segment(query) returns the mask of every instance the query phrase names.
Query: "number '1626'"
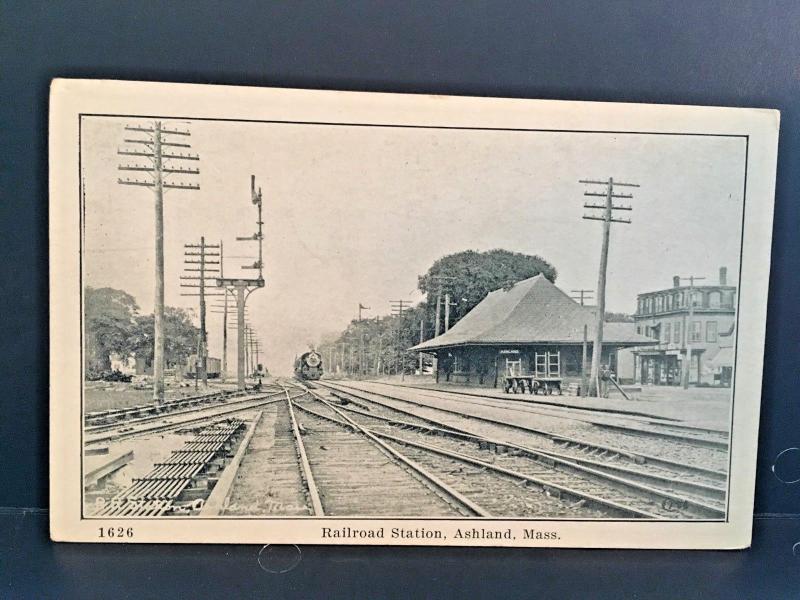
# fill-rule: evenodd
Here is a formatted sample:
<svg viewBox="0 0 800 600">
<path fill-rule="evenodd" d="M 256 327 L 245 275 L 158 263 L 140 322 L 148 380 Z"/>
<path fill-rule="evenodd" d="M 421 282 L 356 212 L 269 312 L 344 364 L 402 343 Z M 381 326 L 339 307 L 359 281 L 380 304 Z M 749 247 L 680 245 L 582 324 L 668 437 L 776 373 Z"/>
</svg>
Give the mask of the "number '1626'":
<svg viewBox="0 0 800 600">
<path fill-rule="evenodd" d="M 102 527 L 98 529 L 99 534 L 99 538 L 132 538 L 134 534 L 134 530 L 133 527 L 124 528 L 122 527 Z"/>
</svg>

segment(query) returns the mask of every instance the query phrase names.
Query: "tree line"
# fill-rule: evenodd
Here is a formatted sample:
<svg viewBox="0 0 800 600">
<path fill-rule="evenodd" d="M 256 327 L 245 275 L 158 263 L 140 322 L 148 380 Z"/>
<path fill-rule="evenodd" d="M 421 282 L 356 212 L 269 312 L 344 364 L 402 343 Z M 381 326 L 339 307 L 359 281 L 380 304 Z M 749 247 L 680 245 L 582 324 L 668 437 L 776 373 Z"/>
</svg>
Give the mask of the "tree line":
<svg viewBox="0 0 800 600">
<path fill-rule="evenodd" d="M 112 288 L 98 288 L 86 287 L 84 293 L 84 319 L 85 341 L 84 366 L 87 377 L 91 378 L 111 370 L 110 354 L 116 354 L 123 358 L 131 356 L 144 360 L 147 365 L 152 364 L 154 348 L 154 314 L 140 314 L 135 298 L 126 292 Z M 191 313 L 181 308 L 165 307 L 165 361 L 167 369 L 186 364 L 189 355 L 195 353 L 199 330 L 193 323 Z"/>
<path fill-rule="evenodd" d="M 326 371 L 369 375 L 403 373 L 411 373 L 418 369 L 418 355 L 408 349 L 423 340 L 431 339 L 435 333 L 437 296 L 441 290 L 441 304 L 447 292 L 451 301 L 449 326 L 453 326 L 492 291 L 513 286 L 517 282 L 542 274 L 553 283 L 558 275 L 555 267 L 541 257 L 496 249 L 487 252 L 465 251 L 445 256 L 435 261 L 426 273 L 418 277 L 418 289 L 427 295 L 425 300 L 403 311 L 402 315 L 392 315 L 352 321 L 345 330 L 322 341 L 316 346 L 327 364 Z M 440 333 L 444 332 L 444 307 L 440 306 Z"/>
</svg>

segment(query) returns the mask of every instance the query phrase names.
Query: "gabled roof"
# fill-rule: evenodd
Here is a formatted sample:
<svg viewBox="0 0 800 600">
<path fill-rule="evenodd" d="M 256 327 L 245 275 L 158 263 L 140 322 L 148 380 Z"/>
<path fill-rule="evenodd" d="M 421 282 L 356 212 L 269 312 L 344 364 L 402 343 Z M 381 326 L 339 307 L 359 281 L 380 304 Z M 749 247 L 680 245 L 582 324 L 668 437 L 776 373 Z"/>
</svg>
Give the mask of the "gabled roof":
<svg viewBox="0 0 800 600">
<path fill-rule="evenodd" d="M 499 289 L 492 292 L 447 332 L 412 348 L 423 351 L 462 345 L 487 344 L 583 343 L 584 325 L 588 326 L 588 340 L 593 340 L 596 320 L 596 308 L 581 306 L 541 274 L 520 282 L 509 289 Z M 605 323 L 603 330 L 603 343 L 621 346 L 653 345 L 652 339 L 636 333 L 634 323 Z"/>
</svg>

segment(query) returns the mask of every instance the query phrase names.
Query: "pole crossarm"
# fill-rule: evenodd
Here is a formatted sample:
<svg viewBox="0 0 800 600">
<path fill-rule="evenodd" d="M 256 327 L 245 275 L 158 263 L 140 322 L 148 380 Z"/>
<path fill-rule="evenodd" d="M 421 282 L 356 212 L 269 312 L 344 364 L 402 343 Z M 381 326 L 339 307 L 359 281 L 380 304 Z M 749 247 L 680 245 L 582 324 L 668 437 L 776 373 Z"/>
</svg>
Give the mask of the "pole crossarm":
<svg viewBox="0 0 800 600">
<path fill-rule="evenodd" d="M 610 180 L 579 180 L 579 183 L 587 184 L 608 185 Z M 612 185 L 616 186 L 635 187 L 637 188 L 640 187 L 640 184 L 636 184 L 620 182 L 614 180 Z"/>
<path fill-rule="evenodd" d="M 619 219 L 589 215 L 583 215 L 582 219 L 603 221 L 610 222 L 627 224 L 631 224 L 632 221 L 628 219 Z"/>
<path fill-rule="evenodd" d="M 583 194 L 585 196 L 599 197 L 606 198 L 608 194 L 600 192 L 588 192 L 588 191 Z M 630 194 L 612 194 L 611 196 L 612 198 L 627 199 L 632 199 L 634 195 Z M 614 185 L 618 185 L 615 181 Z"/>
<path fill-rule="evenodd" d="M 606 209 L 606 205 L 584 203 L 584 208 L 597 209 L 602 209 L 602 210 Z M 628 211 L 632 210 L 632 206 L 624 205 L 612 205 L 611 210 L 628 210 Z"/>
</svg>

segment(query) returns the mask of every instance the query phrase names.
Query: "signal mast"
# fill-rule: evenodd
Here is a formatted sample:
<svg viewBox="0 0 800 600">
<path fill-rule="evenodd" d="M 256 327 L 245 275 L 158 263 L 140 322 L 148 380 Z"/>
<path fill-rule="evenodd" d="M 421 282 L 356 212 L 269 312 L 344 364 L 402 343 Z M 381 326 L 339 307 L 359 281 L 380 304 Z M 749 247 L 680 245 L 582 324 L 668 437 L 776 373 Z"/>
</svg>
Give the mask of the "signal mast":
<svg viewBox="0 0 800 600">
<path fill-rule="evenodd" d="M 236 241 L 258 241 L 258 260 L 252 264 L 242 266 L 243 269 L 257 270 L 259 275 L 255 278 L 229 278 L 221 277 L 217 279 L 217 286 L 229 289 L 236 299 L 237 319 L 237 387 L 240 391 L 245 389 L 245 349 L 246 345 L 245 336 L 246 325 L 245 320 L 245 309 L 246 301 L 250 294 L 257 289 L 265 287 L 265 282 L 263 276 L 263 237 L 262 202 L 262 192 L 260 187 L 256 191 L 255 175 L 251 175 L 251 199 L 253 204 L 257 206 L 258 213 L 257 222 L 257 231 L 253 235 L 242 237 L 237 237 Z"/>
</svg>

